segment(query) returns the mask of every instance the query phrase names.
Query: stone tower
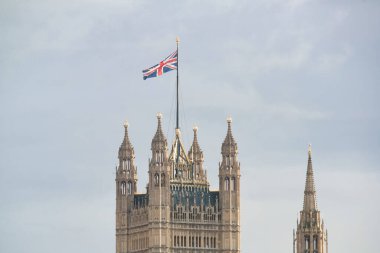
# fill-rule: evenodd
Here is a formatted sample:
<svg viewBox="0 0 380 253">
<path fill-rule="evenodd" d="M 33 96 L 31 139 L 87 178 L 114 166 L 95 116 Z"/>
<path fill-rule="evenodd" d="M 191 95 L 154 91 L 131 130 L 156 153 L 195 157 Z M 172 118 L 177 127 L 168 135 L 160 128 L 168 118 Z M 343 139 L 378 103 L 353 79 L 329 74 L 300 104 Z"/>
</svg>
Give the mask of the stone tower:
<svg viewBox="0 0 380 253">
<path fill-rule="evenodd" d="M 163 115 L 159 114 L 157 116 L 158 124 L 156 132 L 151 144 L 152 157 L 149 161 L 149 175 L 148 192 L 149 206 L 148 204 L 149 218 L 148 223 L 150 224 L 149 233 L 149 238 L 152 240 L 150 244 L 155 247 L 148 252 L 168 252 L 168 248 L 170 244 L 170 234 L 168 221 L 170 221 L 170 166 L 168 154 L 167 140 L 162 131 L 161 119 Z"/>
<path fill-rule="evenodd" d="M 229 249 L 229 252 L 239 252 L 240 246 L 239 244 L 240 240 L 240 171 L 240 164 L 237 159 L 238 148 L 233 136 L 231 126 L 232 121 L 230 117 L 227 121 L 228 125 L 227 134 L 221 148 L 222 160 L 219 165 L 219 176 L 220 202 L 221 209 L 223 220 L 222 219 L 223 224 L 222 241 L 223 247 Z"/>
<path fill-rule="evenodd" d="M 136 188 L 137 184 L 137 168 L 134 163 L 135 156 L 134 153 L 134 149 L 129 139 L 128 130 L 128 124 L 127 121 L 124 125 L 125 130 L 124 137 L 123 141 L 119 149 L 118 156 L 119 164 L 116 169 L 116 252 L 122 252 L 121 248 L 122 249 L 126 247 L 127 243 L 128 213 L 131 208 L 131 205 L 134 197 L 133 197 L 137 190 Z"/>
<path fill-rule="evenodd" d="M 328 253 L 328 249 L 327 230 L 325 230 L 324 223 L 320 216 L 320 212 L 317 207 L 316 194 L 315 188 L 313 171 L 311 153 L 311 147 L 309 144 L 308 157 L 308 161 L 305 186 L 303 208 L 300 214 L 300 220 L 297 219 L 297 229 L 295 233 L 293 230 L 293 252 L 302 253 Z"/>
<path fill-rule="evenodd" d="M 221 148 L 222 160 L 219 164 L 219 172 L 220 190 L 210 190 L 210 185 L 207 178 L 207 173 L 203 166 L 204 158 L 198 139 L 198 128 L 194 127 L 194 137 L 191 147 L 186 151 L 181 139 L 181 132 L 178 125 L 175 132 L 174 140 L 169 153 L 167 140 L 162 131 L 162 115 L 157 115 L 158 122 L 157 129 L 151 143 L 151 157 L 148 170 L 149 178 L 145 193 L 138 193 L 136 188 L 137 176 L 137 169 L 134 163 L 134 150 L 128 135 L 128 124 L 125 124 L 125 135 L 119 150 L 119 163 L 116 173 L 116 253 L 142 252 L 147 253 L 159 252 L 186 253 L 204 253 L 209 252 L 240 253 L 240 164 L 237 159 L 237 145 L 232 135 L 231 124 L 231 118 L 228 122 L 227 134 Z"/>
</svg>

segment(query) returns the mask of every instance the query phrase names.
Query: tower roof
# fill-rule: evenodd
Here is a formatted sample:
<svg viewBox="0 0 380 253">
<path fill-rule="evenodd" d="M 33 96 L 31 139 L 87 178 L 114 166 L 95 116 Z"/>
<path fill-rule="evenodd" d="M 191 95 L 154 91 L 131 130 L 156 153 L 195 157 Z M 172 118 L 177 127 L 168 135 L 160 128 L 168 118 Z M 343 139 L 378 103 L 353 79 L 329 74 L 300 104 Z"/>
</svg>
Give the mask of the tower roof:
<svg viewBox="0 0 380 253">
<path fill-rule="evenodd" d="M 134 154 L 134 150 L 133 146 L 130 141 L 128 131 L 128 127 L 129 125 L 127 121 L 126 120 L 124 124 L 125 132 L 123 140 L 123 141 L 119 149 L 119 158 L 121 158 L 132 157 Z"/>
<path fill-rule="evenodd" d="M 130 141 L 128 132 L 128 128 L 129 124 L 128 121 L 125 121 L 124 125 L 125 131 L 124 140 L 123 138 L 122 146 L 129 147 L 133 148 L 133 147 Z"/>
<path fill-rule="evenodd" d="M 313 170 L 312 163 L 312 156 L 311 158 L 312 153 L 311 149 L 311 145 L 309 145 L 308 154 L 308 161 L 306 179 L 304 195 L 303 211 L 308 211 L 317 210 L 316 195 L 314 180 Z"/>
<path fill-rule="evenodd" d="M 222 145 L 222 154 L 233 154 L 237 153 L 237 143 L 236 143 L 232 134 L 232 130 L 231 126 L 232 122 L 232 118 L 228 116 L 227 121 L 228 126 L 227 133 L 227 134 L 224 141 Z"/>
<path fill-rule="evenodd" d="M 161 120 L 162 116 L 162 114 L 160 113 L 158 113 L 157 116 L 158 123 L 156 132 L 154 138 L 152 140 L 152 149 L 154 145 L 154 144 L 158 144 L 161 143 L 166 145 L 167 144 L 167 140 L 163 133 L 162 128 Z"/>
<path fill-rule="evenodd" d="M 193 130 L 194 134 L 192 146 L 190 148 L 189 153 L 188 151 L 190 157 L 191 156 L 194 154 L 197 154 L 202 152 L 202 151 L 198 142 L 197 134 L 198 128 L 199 127 L 194 127 Z"/>
</svg>

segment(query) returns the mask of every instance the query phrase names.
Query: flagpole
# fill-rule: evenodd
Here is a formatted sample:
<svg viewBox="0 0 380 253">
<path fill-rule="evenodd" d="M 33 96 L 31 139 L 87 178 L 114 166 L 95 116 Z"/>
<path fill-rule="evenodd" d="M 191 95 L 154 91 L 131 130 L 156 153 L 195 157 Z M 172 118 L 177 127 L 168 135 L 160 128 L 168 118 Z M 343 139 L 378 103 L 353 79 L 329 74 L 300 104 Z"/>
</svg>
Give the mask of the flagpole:
<svg viewBox="0 0 380 253">
<path fill-rule="evenodd" d="M 180 40 L 178 36 L 176 37 L 177 53 L 177 68 L 176 85 L 176 129 L 179 129 L 179 71 L 178 73 L 179 65 L 179 54 L 178 49 Z"/>
<path fill-rule="evenodd" d="M 178 166 L 180 153 L 179 130 L 179 71 L 178 73 L 179 65 L 179 54 L 178 49 L 180 40 L 178 36 L 176 37 L 177 53 L 177 68 L 176 87 L 176 136 L 177 140 L 176 141 L 177 145 L 176 150 L 177 148 L 176 157 L 176 164 L 178 170 Z"/>
</svg>

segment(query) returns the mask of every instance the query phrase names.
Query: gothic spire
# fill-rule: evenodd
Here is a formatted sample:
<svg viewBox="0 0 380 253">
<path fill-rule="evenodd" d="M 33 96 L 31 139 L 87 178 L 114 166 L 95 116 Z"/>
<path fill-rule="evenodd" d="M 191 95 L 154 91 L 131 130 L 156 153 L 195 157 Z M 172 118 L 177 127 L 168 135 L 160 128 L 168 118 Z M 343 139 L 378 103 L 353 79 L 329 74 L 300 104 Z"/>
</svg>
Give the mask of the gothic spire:
<svg viewBox="0 0 380 253">
<path fill-rule="evenodd" d="M 232 119 L 233 118 L 229 117 L 227 119 L 228 128 L 227 130 L 227 134 L 224 141 L 222 145 L 222 154 L 225 155 L 236 154 L 237 152 L 237 143 L 236 143 L 232 134 L 231 123 L 232 123 Z"/>
<path fill-rule="evenodd" d="M 124 125 L 125 131 L 124 138 L 122 143 L 119 149 L 119 159 L 135 158 L 134 157 L 134 150 L 133 146 L 130 141 L 128 131 L 128 127 L 129 125 L 127 121 L 125 121 Z"/>
<path fill-rule="evenodd" d="M 317 210 L 316 195 L 313 172 L 311 155 L 312 153 L 311 149 L 311 145 L 309 145 L 308 154 L 308 163 L 307 170 L 305 187 L 304 196 L 303 211 L 310 211 Z"/>
<path fill-rule="evenodd" d="M 192 163 L 192 169 L 191 171 L 193 179 L 198 180 L 203 180 L 203 181 L 207 180 L 207 176 L 203 168 L 203 163 L 204 159 L 203 157 L 203 153 L 198 142 L 198 139 L 197 134 L 198 128 L 194 126 L 193 130 L 194 132 L 194 136 L 192 145 L 189 150 L 188 155 L 189 158 Z"/>
<path fill-rule="evenodd" d="M 193 142 L 191 147 L 190 148 L 189 152 L 188 152 L 190 159 L 193 159 L 194 156 L 198 156 L 197 155 L 202 153 L 202 151 L 199 145 L 197 135 L 198 127 L 194 127 L 193 129 L 194 133 Z"/>
<path fill-rule="evenodd" d="M 160 113 L 158 113 L 157 116 L 158 123 L 156 132 L 154 137 L 152 140 L 152 150 L 155 149 L 162 149 L 162 148 L 167 146 L 167 140 L 163 133 L 162 128 L 161 120 L 162 116 L 162 114 Z"/>
</svg>

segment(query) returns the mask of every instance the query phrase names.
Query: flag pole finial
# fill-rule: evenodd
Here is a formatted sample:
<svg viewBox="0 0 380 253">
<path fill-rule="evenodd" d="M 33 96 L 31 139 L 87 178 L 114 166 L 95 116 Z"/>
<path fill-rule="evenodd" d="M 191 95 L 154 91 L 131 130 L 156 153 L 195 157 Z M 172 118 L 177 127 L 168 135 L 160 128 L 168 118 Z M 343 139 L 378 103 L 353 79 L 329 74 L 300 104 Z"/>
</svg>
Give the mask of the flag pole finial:
<svg viewBox="0 0 380 253">
<path fill-rule="evenodd" d="M 176 44 L 178 45 L 180 42 L 180 40 L 179 36 L 176 36 Z"/>
</svg>

